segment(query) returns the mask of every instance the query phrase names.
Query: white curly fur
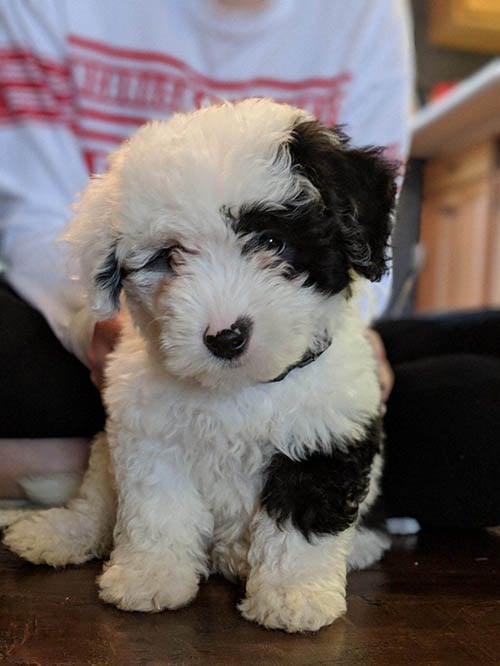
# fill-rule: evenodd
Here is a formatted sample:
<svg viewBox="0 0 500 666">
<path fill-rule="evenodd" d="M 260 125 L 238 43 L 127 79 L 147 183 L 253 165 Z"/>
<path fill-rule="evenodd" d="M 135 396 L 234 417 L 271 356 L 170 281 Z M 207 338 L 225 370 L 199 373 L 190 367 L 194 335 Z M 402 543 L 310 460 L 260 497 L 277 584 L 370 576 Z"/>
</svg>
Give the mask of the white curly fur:
<svg viewBox="0 0 500 666">
<path fill-rule="evenodd" d="M 145 126 L 115 154 L 108 174 L 94 179 L 84 193 L 69 234 L 81 257 L 83 275 L 94 309 L 102 318 L 112 315 L 117 307 L 108 290 L 94 280 L 113 247 L 120 264 L 130 271 L 123 284 L 131 319 L 108 365 L 105 400 L 109 415 L 107 434 L 96 438 L 80 495 L 66 507 L 20 516 L 5 534 L 5 544 L 30 561 L 60 566 L 110 554 L 99 581 L 101 599 L 126 610 L 153 611 L 182 607 L 195 597 L 200 578 L 216 570 L 230 579 L 246 579 L 246 598 L 238 605 L 244 616 L 265 626 L 293 632 L 315 630 L 334 621 L 345 609 L 345 577 L 355 526 L 335 536 L 314 536 L 309 542 L 288 523 L 279 528 L 259 504 L 263 474 L 273 454 L 281 451 L 294 460 L 321 448 L 334 436 L 337 442 L 360 440 L 366 424 L 378 413 L 380 396 L 372 351 L 352 300 L 343 292 L 329 298 L 303 283 L 303 278 L 285 280 L 262 253 L 242 257 L 240 241 L 221 217 L 221 208 L 262 200 L 277 207 L 297 197 L 315 199 L 319 194 L 303 177 L 290 169 L 290 155 L 279 149 L 297 119 L 309 117 L 292 107 L 254 100 L 234 105 L 228 104 Z M 236 364 L 213 357 L 202 342 L 206 328 L 225 329 L 242 314 L 252 317 L 254 326 L 248 349 Z M 302 356 L 319 331 L 327 329 L 334 342 L 313 364 L 293 371 L 281 382 L 267 383 Z M 177 275 L 137 270 L 157 249 L 173 243 L 181 245 Z M 364 550 L 351 556 L 352 567 L 376 560 L 387 544 L 376 543 L 366 532 L 353 540 Z M 376 497 L 380 463 L 377 459 L 364 510 Z"/>
</svg>

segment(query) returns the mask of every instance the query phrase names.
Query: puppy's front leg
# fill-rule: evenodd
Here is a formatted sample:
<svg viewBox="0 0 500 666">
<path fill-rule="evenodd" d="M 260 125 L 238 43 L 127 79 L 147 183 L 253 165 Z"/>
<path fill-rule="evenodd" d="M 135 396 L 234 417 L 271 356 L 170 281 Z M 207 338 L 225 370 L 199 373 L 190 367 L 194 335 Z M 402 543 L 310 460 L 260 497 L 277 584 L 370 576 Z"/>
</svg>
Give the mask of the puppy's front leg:
<svg viewBox="0 0 500 666">
<path fill-rule="evenodd" d="M 246 587 L 246 598 L 238 605 L 244 617 L 270 628 L 282 629 L 289 632 L 315 631 L 326 625 L 330 624 L 345 612 L 346 559 L 349 552 L 354 528 L 350 527 L 336 536 L 312 536 L 309 541 L 288 521 L 286 525 L 280 526 L 262 509 L 254 519 L 252 527 L 252 543 L 249 553 L 250 572 Z"/>
<path fill-rule="evenodd" d="M 240 606 L 244 616 L 271 628 L 281 628 L 291 632 L 314 630 L 331 623 L 345 611 L 346 560 L 350 550 L 360 506 L 369 493 L 371 465 L 380 441 L 378 424 L 374 424 L 362 440 L 343 447 L 333 445 L 328 453 L 316 452 L 298 461 L 280 453 L 275 454 L 268 468 L 261 499 L 262 506 L 254 519 L 249 556 L 250 571 L 247 587 L 247 597 Z"/>
<path fill-rule="evenodd" d="M 200 575 L 207 575 L 207 567 L 204 542 L 212 530 L 212 519 L 174 451 L 162 452 L 162 445 L 136 441 L 135 453 L 115 448 L 113 452 L 118 493 L 118 510 L 114 538 L 114 549 L 99 581 L 101 599 L 124 610 L 139 611 L 158 611 L 177 608 L 188 604 L 197 593 Z"/>
</svg>

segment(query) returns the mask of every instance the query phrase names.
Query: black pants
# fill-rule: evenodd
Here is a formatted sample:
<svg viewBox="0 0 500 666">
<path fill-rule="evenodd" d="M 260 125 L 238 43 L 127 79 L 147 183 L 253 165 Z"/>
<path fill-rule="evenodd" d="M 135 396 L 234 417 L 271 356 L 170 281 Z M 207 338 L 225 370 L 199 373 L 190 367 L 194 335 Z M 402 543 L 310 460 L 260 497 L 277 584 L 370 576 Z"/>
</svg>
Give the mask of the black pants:
<svg viewBox="0 0 500 666">
<path fill-rule="evenodd" d="M 386 435 L 386 464 L 383 483 L 385 501 L 389 514 L 414 516 L 426 525 L 473 528 L 500 524 L 500 311 L 493 311 L 381 322 L 376 327 L 384 341 L 389 359 L 394 369 L 396 382 L 388 403 L 385 421 Z"/>
<path fill-rule="evenodd" d="M 104 423 L 104 412 L 98 391 L 89 380 L 89 372 L 77 359 L 63 348 L 41 315 L 22 300 L 0 279 L 0 438 L 81 437 L 90 437 L 102 428 Z"/>
<path fill-rule="evenodd" d="M 387 435 L 386 460 L 383 489 L 389 515 L 413 516 L 429 526 L 481 527 L 500 523 L 500 312 L 492 311 L 478 314 L 381 322 L 376 327 L 383 339 L 396 376 L 396 383 L 388 403 L 385 423 Z M 103 428 L 104 416 L 98 393 L 89 380 L 87 369 L 61 347 L 42 317 L 0 281 L 0 437 L 50 437 L 89 436 Z"/>
</svg>

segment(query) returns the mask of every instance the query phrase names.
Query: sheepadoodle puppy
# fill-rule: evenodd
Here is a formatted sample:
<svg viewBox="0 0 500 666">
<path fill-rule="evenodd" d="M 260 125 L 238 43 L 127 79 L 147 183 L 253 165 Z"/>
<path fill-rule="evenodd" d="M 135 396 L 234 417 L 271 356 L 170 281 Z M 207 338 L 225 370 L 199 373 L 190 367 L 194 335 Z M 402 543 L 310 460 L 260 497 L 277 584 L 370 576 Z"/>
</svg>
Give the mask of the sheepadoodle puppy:
<svg viewBox="0 0 500 666">
<path fill-rule="evenodd" d="M 116 315 L 123 301 L 131 318 L 110 361 L 104 398 L 108 413 L 107 432 L 96 439 L 79 496 L 65 506 L 23 517 L 6 531 L 5 544 L 31 562 L 60 566 L 108 556 L 99 584 L 101 599 L 129 611 L 158 611 L 183 607 L 195 597 L 201 578 L 218 571 L 230 580 L 245 580 L 246 594 L 238 606 L 245 619 L 290 632 L 319 630 L 345 612 L 346 570 L 372 563 L 381 555 L 386 543 L 362 525 L 377 495 L 382 456 L 380 398 L 375 359 L 354 299 L 360 282 L 379 280 L 384 272 L 394 199 L 394 168 L 382 160 L 379 149 L 354 149 L 341 131 L 327 128 L 302 110 L 265 100 L 248 100 L 235 104 L 227 103 L 145 125 L 112 156 L 109 172 L 92 180 L 83 194 L 68 233 L 80 256 L 82 278 L 98 319 Z"/>
</svg>

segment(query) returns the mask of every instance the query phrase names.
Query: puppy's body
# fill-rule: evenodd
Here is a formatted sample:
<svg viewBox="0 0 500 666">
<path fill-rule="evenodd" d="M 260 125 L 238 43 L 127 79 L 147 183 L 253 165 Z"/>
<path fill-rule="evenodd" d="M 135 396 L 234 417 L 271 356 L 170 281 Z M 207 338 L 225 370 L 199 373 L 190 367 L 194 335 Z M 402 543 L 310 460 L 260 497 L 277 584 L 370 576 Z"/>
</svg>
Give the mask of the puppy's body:
<svg viewBox="0 0 500 666">
<path fill-rule="evenodd" d="M 36 518 L 40 545 L 29 542 L 29 518 L 10 527 L 5 542 L 30 560 L 61 564 L 103 554 L 109 547 L 109 525 L 114 522 L 113 549 L 100 581 L 101 598 L 129 610 L 158 610 L 186 605 L 196 593 L 200 576 L 216 570 L 231 579 L 246 579 L 247 596 L 239 606 L 246 618 L 288 631 L 315 630 L 332 621 L 344 611 L 346 561 L 355 540 L 352 564 L 368 564 L 379 556 L 383 546 L 359 527 L 359 520 L 375 499 L 381 465 L 379 404 L 380 394 L 373 355 L 351 296 L 360 275 L 377 280 L 383 270 L 393 195 L 392 173 L 373 152 L 348 150 L 344 137 L 328 131 L 299 110 L 265 101 L 251 101 L 209 109 L 145 127 L 114 158 L 112 169 L 85 193 L 71 236 L 82 244 L 82 265 L 96 309 L 103 318 L 116 311 L 122 286 L 132 318 L 110 362 L 105 400 L 109 415 L 106 440 L 99 440 L 81 498 L 68 507 L 74 521 L 75 556 L 68 555 L 69 529 L 61 558 L 49 534 L 68 519 L 68 510 L 54 510 Z M 109 473 L 104 481 L 101 460 Z"/>
<path fill-rule="evenodd" d="M 116 536 L 111 565 L 101 579 L 101 597 L 123 608 L 148 610 L 185 605 L 196 592 L 198 576 L 218 571 L 230 579 L 246 579 L 252 593 L 241 607 L 246 616 L 268 626 L 295 630 L 316 629 L 340 615 L 344 608 L 346 559 L 351 547 L 352 528 L 336 534 L 315 533 L 315 515 L 298 521 L 298 527 L 291 525 L 291 515 L 305 507 L 283 504 L 279 507 L 287 518 L 280 527 L 261 505 L 264 486 L 273 482 L 272 462 L 280 453 L 297 462 L 304 458 L 304 443 L 309 443 L 308 453 L 323 454 L 322 464 L 330 465 L 329 475 L 335 475 L 335 448 L 349 460 L 351 451 L 367 435 L 359 414 L 371 415 L 376 420 L 379 392 L 373 367 L 373 356 L 356 317 L 343 313 L 344 328 L 336 332 L 335 343 L 322 356 L 322 362 L 291 371 L 284 381 L 248 387 L 236 393 L 215 393 L 166 377 L 135 331 L 129 331 L 110 364 L 106 399 L 111 415 L 108 432 L 119 493 L 119 504 L 126 513 L 127 528 L 138 532 L 139 553 L 131 553 L 128 537 L 121 548 L 120 535 Z M 346 519 L 331 497 L 327 507 L 312 506 L 312 514 L 328 511 L 333 522 Z M 304 481 L 300 502 L 317 500 L 320 488 L 310 479 Z M 149 570 L 152 580 L 164 574 L 163 598 L 143 584 Z M 131 596 L 130 586 L 116 594 L 117 575 L 132 577 L 136 596 Z M 364 411 L 353 414 L 346 385 Z M 374 458 L 372 495 L 365 502 L 368 507 L 375 494 L 378 459 Z M 358 349 L 354 363 L 346 364 L 342 359 L 352 355 L 352 345 Z M 134 382 L 124 379 L 123 359 Z M 176 579 L 175 596 L 171 586 L 171 577 Z M 278 571 L 283 569 L 282 580 L 275 580 Z M 311 530 L 306 539 L 299 529 Z M 120 470 L 131 470 L 134 475 L 120 474 Z M 367 489 L 361 477 L 362 497 Z"/>
</svg>

